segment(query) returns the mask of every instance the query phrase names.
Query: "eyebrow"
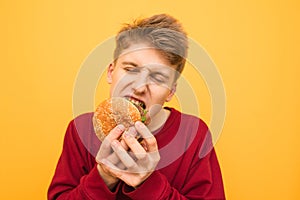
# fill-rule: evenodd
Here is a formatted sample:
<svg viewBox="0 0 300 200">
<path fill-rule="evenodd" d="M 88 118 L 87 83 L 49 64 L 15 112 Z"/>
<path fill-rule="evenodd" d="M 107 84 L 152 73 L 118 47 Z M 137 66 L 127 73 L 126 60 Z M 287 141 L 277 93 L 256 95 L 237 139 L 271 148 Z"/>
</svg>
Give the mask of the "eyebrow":
<svg viewBox="0 0 300 200">
<path fill-rule="evenodd" d="M 138 65 L 136 63 L 128 61 L 124 61 L 123 60 L 122 65 L 132 65 L 130 66 L 138 67 Z"/>
</svg>

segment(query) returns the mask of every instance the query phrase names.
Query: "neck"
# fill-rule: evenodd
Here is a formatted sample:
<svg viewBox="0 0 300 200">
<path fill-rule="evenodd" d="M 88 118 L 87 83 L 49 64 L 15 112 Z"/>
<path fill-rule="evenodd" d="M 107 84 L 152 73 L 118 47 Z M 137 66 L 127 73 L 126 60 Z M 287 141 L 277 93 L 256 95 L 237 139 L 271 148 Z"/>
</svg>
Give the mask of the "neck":
<svg viewBox="0 0 300 200">
<path fill-rule="evenodd" d="M 156 115 L 151 118 L 151 121 L 147 126 L 151 132 L 153 132 L 157 130 L 163 126 L 167 120 L 170 114 L 170 111 L 165 109 L 161 109 Z"/>
</svg>

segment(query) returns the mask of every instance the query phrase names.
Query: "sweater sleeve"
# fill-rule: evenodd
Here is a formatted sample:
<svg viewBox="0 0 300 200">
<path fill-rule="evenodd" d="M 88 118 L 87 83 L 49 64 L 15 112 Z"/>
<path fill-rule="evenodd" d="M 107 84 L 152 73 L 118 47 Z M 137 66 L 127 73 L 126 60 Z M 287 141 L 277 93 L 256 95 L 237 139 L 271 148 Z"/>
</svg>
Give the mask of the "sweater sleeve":
<svg viewBox="0 0 300 200">
<path fill-rule="evenodd" d="M 217 158 L 216 153 L 214 147 L 206 156 L 198 160 L 197 163 L 192 166 L 185 181 L 184 180 L 183 186 L 180 192 L 185 195 L 189 199 L 193 199 L 216 200 L 225 200 L 225 196 L 222 177 L 220 167 Z"/>
<path fill-rule="evenodd" d="M 75 199 L 115 199 L 117 192 L 111 192 L 105 184 L 98 172 L 95 162 L 91 162 L 91 156 L 82 143 L 79 137 L 73 120 L 69 125 L 66 132 L 64 140 L 63 149 L 60 157 L 51 183 L 48 190 L 48 199 L 51 200 L 58 199 L 56 200 Z M 119 183 L 115 191 L 118 191 Z"/>
</svg>

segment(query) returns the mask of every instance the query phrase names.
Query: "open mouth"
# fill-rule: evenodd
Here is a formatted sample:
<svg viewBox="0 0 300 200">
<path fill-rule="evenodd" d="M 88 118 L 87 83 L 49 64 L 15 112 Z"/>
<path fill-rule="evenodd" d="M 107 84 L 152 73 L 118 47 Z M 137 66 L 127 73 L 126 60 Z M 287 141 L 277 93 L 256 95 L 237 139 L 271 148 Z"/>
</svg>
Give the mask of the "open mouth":
<svg viewBox="0 0 300 200">
<path fill-rule="evenodd" d="M 141 107 L 144 111 L 146 108 L 146 106 L 144 102 L 140 100 L 133 97 L 126 96 L 125 98 L 133 104 L 140 110 Z"/>
<path fill-rule="evenodd" d="M 145 123 L 147 119 L 146 120 L 146 115 L 148 111 L 146 110 L 146 106 L 144 102 L 140 100 L 133 97 L 127 96 L 124 98 L 126 99 L 130 102 L 137 108 L 140 113 L 141 117 L 141 121 L 144 123 Z"/>
</svg>

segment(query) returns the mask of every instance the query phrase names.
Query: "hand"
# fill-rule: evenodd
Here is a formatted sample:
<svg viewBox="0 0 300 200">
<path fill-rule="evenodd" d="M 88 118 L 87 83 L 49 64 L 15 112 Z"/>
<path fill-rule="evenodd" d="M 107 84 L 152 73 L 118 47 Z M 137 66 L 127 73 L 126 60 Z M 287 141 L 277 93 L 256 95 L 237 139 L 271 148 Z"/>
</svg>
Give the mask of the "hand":
<svg viewBox="0 0 300 200">
<path fill-rule="evenodd" d="M 111 142 L 115 140 L 118 140 L 123 133 L 125 129 L 123 125 L 119 125 L 113 129 L 105 138 L 102 143 L 98 152 L 96 156 L 96 162 L 98 163 L 97 168 L 101 177 L 108 187 L 110 189 L 112 189 L 119 181 L 119 180 L 115 175 L 111 173 L 107 170 L 106 169 L 101 162 L 101 160 L 105 158 L 106 159 L 110 162 L 114 164 L 118 164 L 119 160 L 117 156 L 113 151 L 111 147 Z M 121 141 L 121 145 L 126 149 L 128 149 L 128 147 L 124 141 Z M 122 169 L 126 168 L 125 167 L 119 164 L 118 166 Z"/>
<path fill-rule="evenodd" d="M 110 159 L 102 159 L 101 162 L 103 163 L 102 167 L 107 173 L 124 181 L 126 184 L 135 188 L 139 186 L 142 183 L 152 174 L 160 159 L 157 143 L 155 138 L 144 124 L 140 122 L 135 122 L 135 129 L 131 129 L 123 134 L 123 139 L 121 142 L 115 139 L 111 141 L 111 145 L 113 150 L 121 162 L 122 165 L 119 164 L 119 166 Z M 132 132 L 136 130 L 143 138 L 143 147 L 133 135 L 136 135 Z M 131 151 L 129 153 L 122 143 L 124 140 L 126 144 Z"/>
</svg>

